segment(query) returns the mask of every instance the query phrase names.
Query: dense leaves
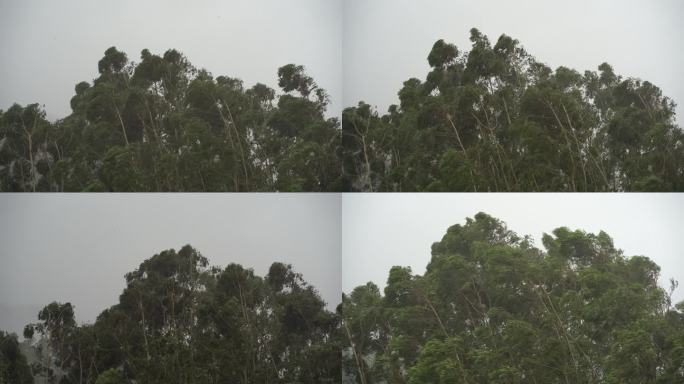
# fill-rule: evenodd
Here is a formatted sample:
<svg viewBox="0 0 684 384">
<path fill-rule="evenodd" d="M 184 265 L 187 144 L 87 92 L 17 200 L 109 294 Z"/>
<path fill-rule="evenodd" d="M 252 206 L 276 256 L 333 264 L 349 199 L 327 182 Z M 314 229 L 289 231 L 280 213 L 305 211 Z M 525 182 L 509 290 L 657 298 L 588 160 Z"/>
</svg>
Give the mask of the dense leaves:
<svg viewBox="0 0 684 384">
<path fill-rule="evenodd" d="M 92 83 L 82 82 L 75 86 L 75 94 L 71 100 L 72 114 L 52 124 L 46 120 L 44 111 L 36 104 L 23 107 L 16 104 L 0 114 L 0 191 L 319 191 L 340 190 L 341 165 L 338 160 L 340 139 L 339 120 L 325 118 L 324 113 L 329 102 L 326 92 L 306 75 L 302 66 L 290 64 L 278 69 L 279 83 L 285 93 L 279 95 L 272 89 L 260 83 L 245 89 L 241 80 L 224 76 L 215 77 L 206 71 L 194 68 L 180 52 L 171 49 L 159 57 L 143 49 L 140 63 L 129 62 L 126 54 L 111 46 L 98 63 L 99 76 Z"/>
<path fill-rule="evenodd" d="M 426 59 L 432 69 L 424 80 L 408 79 L 398 93 L 400 103 L 381 116 L 364 101 L 343 111 L 341 130 L 339 120 L 324 118 L 329 96 L 305 73 L 303 65 L 287 64 L 276 71 L 282 95 L 260 83 L 246 90 L 239 79 L 212 75 L 191 65 L 182 54 L 172 49 L 160 56 L 143 49 L 139 63 L 129 62 L 127 56 L 112 46 L 98 63 L 99 77 L 92 82 L 77 83 L 71 103 L 73 114 L 51 125 L 37 104 L 0 111 L 0 190 L 11 191 L 535 191 L 684 191 L 684 133 L 675 123 L 674 102 L 648 81 L 620 77 L 607 63 L 583 74 L 563 66 L 552 70 L 525 51 L 516 40 L 503 34 L 494 45 L 476 29 L 471 29 L 471 51 L 464 52 L 441 39 L 435 43 Z"/>
<path fill-rule="evenodd" d="M 20 349 L 16 335 L 12 334 L 6 334 L 0 330 L 0 383 L 9 384 L 33 384 L 34 382 L 30 367 L 25 356 Z"/>
<path fill-rule="evenodd" d="M 521 237 L 506 228 L 505 223 L 480 212 L 465 224 L 451 226 L 442 239 L 432 245 L 432 257 L 423 275 L 414 275 L 408 267 L 392 267 L 383 294 L 373 282 L 357 287 L 343 298 L 343 324 L 347 339 L 344 360 L 345 381 L 351 383 L 671 383 L 684 381 L 684 302 L 673 308 L 668 292 L 658 286 L 659 267 L 645 256 L 625 257 L 605 232 L 593 234 L 561 227 L 543 236 L 544 251 L 535 248 L 528 237 Z"/>
<path fill-rule="evenodd" d="M 48 371 L 49 382 L 62 384 L 189 383 L 339 383 L 341 375 L 338 315 L 327 310 L 317 291 L 288 265 L 274 262 L 267 276 L 263 278 L 237 264 L 231 264 L 223 269 L 208 266 L 207 259 L 189 245 L 177 251 L 168 250 L 147 259 L 135 270 L 126 275 L 126 287 L 120 295 L 119 302 L 101 313 L 94 324 L 76 325 L 73 319 L 73 307 L 69 304 L 51 303 L 39 313 L 39 322 L 27 326 L 25 336 L 32 338 L 37 330 L 48 343 L 48 353 L 35 372 Z"/>
<path fill-rule="evenodd" d="M 608 64 L 600 64 L 597 72 L 587 71 L 583 73 L 561 66 L 554 71 L 530 55 L 511 37 L 502 35 L 494 45 L 476 29 L 471 29 L 472 46 L 469 52 L 461 52 L 453 45 L 438 39 L 427 57 L 431 70 L 423 81 L 413 78 L 406 81 L 398 93 L 400 105 L 392 105 L 386 114 L 380 115 L 364 102 L 343 111 L 343 156 L 345 188 L 349 190 L 376 191 L 684 191 L 684 133 L 675 123 L 674 102 L 648 81 L 618 76 Z"/>
<path fill-rule="evenodd" d="M 563 66 L 553 70 L 527 53 L 516 40 L 504 34 L 493 44 L 476 29 L 471 29 L 471 51 L 461 51 L 454 45 L 438 39 L 426 57 L 431 69 L 424 80 L 409 78 L 398 92 L 400 102 L 381 115 L 363 101 L 343 112 L 341 128 L 338 119 L 325 119 L 324 112 L 329 103 L 328 95 L 306 73 L 302 65 L 289 64 L 277 69 L 280 94 L 260 83 L 246 89 L 240 80 L 195 69 L 179 51 L 170 50 L 160 56 L 143 49 L 139 63 L 129 62 L 127 56 L 112 46 L 98 63 L 99 77 L 92 82 L 77 83 L 71 103 L 73 114 L 51 125 L 37 104 L 0 111 L 0 191 L 479 191 L 684 191 L 684 133 L 675 122 L 675 103 L 650 82 L 618 76 L 607 62 L 584 74 Z"/>
</svg>

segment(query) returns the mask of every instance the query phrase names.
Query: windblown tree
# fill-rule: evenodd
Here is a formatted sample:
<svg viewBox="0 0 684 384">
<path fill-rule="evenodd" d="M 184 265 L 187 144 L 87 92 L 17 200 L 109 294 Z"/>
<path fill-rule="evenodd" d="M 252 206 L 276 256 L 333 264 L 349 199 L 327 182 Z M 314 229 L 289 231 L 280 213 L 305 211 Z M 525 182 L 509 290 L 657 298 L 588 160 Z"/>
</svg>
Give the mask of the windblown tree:
<svg viewBox="0 0 684 384">
<path fill-rule="evenodd" d="M 0 331 L 0 383 L 9 384 L 33 384 L 34 382 L 31 369 L 27 361 L 26 356 L 21 352 L 16 334 L 10 334 Z"/>
<path fill-rule="evenodd" d="M 76 327 L 73 308 L 70 303 L 61 304 L 56 302 L 52 302 L 43 308 L 38 314 L 38 319 L 40 322 L 26 325 L 23 336 L 31 341 L 37 331 L 41 337 L 45 342 L 46 350 L 42 351 L 42 345 L 40 355 L 45 355 L 45 361 L 39 362 L 40 374 L 49 382 L 56 382 L 55 378 L 61 375 L 68 363 L 67 358 L 68 339 Z"/>
<path fill-rule="evenodd" d="M 340 190 L 341 165 L 338 160 L 340 139 L 339 120 L 325 118 L 324 113 L 329 103 L 328 95 L 305 72 L 302 66 L 290 64 L 278 69 L 278 78 L 282 94 L 260 83 L 245 89 L 241 80 L 224 76 L 215 77 L 205 70 L 198 70 L 177 50 L 169 50 L 159 57 L 143 49 L 139 63 L 129 62 L 125 53 L 111 46 L 98 63 L 99 76 L 92 83 L 82 82 L 75 86 L 75 95 L 71 100 L 72 114 L 52 124 L 46 121 L 44 112 L 36 103 L 25 107 L 15 104 L 6 111 L 0 111 L 0 191 L 319 191 Z"/>
<path fill-rule="evenodd" d="M 442 239 L 432 245 L 432 257 L 423 276 L 413 274 L 409 267 L 392 267 L 383 295 L 374 283 L 362 285 L 343 297 L 342 314 L 347 341 L 344 356 L 345 379 L 349 382 L 364 383 L 673 383 L 684 381 L 684 302 L 673 307 L 670 299 L 676 281 L 669 292 L 658 286 L 659 266 L 645 256 L 625 257 L 606 233 L 593 234 L 561 227 L 542 237 L 545 250 L 535 248 L 528 237 L 519 237 L 496 218 L 480 213 L 464 224 L 451 226 Z"/>
<path fill-rule="evenodd" d="M 341 376 L 338 316 L 327 310 L 316 290 L 288 265 L 274 262 L 264 278 L 237 264 L 230 264 L 225 268 L 209 267 L 207 259 L 189 245 L 177 251 L 168 250 L 154 256 L 126 275 L 126 287 L 120 296 L 119 303 L 101 312 L 95 323 L 77 326 L 71 322 L 57 321 L 57 311 L 71 305 L 52 303 L 41 311 L 40 322 L 26 328 L 46 332 L 52 357 L 50 382 L 63 384 L 144 383 L 339 383 Z"/>
<path fill-rule="evenodd" d="M 431 70 L 424 80 L 413 78 L 406 81 L 398 93 L 400 104 L 390 106 L 386 114 L 380 115 L 364 102 L 343 111 L 343 161 L 346 190 L 379 191 L 684 191 L 684 133 L 675 123 L 675 103 L 650 82 L 618 76 L 607 62 L 600 65 L 597 72 L 587 71 L 583 73 L 561 66 L 554 71 L 530 55 L 511 37 L 503 35 L 493 44 L 476 29 L 471 29 L 472 46 L 469 52 L 462 52 L 454 45 L 438 39 L 427 57 Z"/>
</svg>

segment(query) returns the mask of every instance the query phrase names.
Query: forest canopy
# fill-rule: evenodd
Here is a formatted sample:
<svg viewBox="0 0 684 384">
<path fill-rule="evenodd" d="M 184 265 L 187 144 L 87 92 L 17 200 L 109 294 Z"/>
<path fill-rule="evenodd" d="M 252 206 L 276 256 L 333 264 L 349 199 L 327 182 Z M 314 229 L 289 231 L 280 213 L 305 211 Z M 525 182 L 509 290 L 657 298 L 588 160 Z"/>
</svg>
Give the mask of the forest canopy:
<svg viewBox="0 0 684 384">
<path fill-rule="evenodd" d="M 341 172 L 338 156 L 340 138 L 339 119 L 324 116 L 329 100 L 327 93 L 306 74 L 303 66 L 288 64 L 278 69 L 278 83 L 282 90 L 281 94 L 261 83 L 245 89 L 241 80 L 225 76 L 215 77 L 205 70 L 195 68 L 181 52 L 171 49 L 160 56 L 143 49 L 139 63 L 129 61 L 125 53 L 111 46 L 98 63 L 99 76 L 91 83 L 83 81 L 77 84 L 71 102 L 72 114 L 52 124 L 46 120 L 44 110 L 37 104 L 22 106 L 15 104 L 5 111 L 0 111 L 0 191 L 296 191 L 338 191 Z"/>
<path fill-rule="evenodd" d="M 33 384 L 34 382 L 31 369 L 25 356 L 22 352 L 20 348 L 17 336 L 13 334 L 8 334 L 0 330 L 0 383 L 5 384 Z"/>
<path fill-rule="evenodd" d="M 464 224 L 450 227 L 442 239 L 431 246 L 431 258 L 424 274 L 414 274 L 409 267 L 395 266 L 390 269 L 383 292 L 372 281 L 343 296 L 342 311 L 346 339 L 343 370 L 345 383 L 407 383 L 411 384 L 506 383 L 674 383 L 684 381 L 684 301 L 674 306 L 670 297 L 678 284 L 672 280 L 669 292 L 658 286 L 660 267 L 646 256 L 625 256 L 606 232 L 594 234 L 562 227 L 542 236 L 543 250 L 536 248 L 529 237 L 522 237 L 507 228 L 504 222 L 483 213 L 479 213 Z"/>
<path fill-rule="evenodd" d="M 48 383 L 72 384 L 177 383 L 340 383 L 341 371 L 338 315 L 327 310 L 317 291 L 287 264 L 274 262 L 265 277 L 256 276 L 253 271 L 234 263 L 223 268 L 209 267 L 207 259 L 188 244 L 179 250 L 166 250 L 142 262 L 138 268 L 125 276 L 126 286 L 116 304 L 101 312 L 93 324 L 76 324 L 73 304 L 53 302 L 45 306 L 38 314 L 37 322 L 26 325 L 24 336 L 33 342 L 41 357 L 32 367 L 34 376 Z M 17 339 L 6 339 L 0 332 L 0 352 L 13 348 Z M 14 376 L 26 371 L 27 366 L 20 361 L 17 366 L 23 370 Z M 4 372 L 4 360 L 0 354 L 0 375 Z M 9 380 L 10 384 L 34 382 Z"/>
<path fill-rule="evenodd" d="M 23 330 L 32 352 L 25 358 L 26 343 L 19 344 L 16 336 L 0 332 L 0 379 L 10 384 L 39 382 L 67 384 L 183 383 L 399 383 L 408 384 L 431 383 L 671 383 L 684 381 L 684 302 L 674 304 L 671 297 L 678 283 L 671 279 L 669 290 L 659 286 L 660 267 L 646 256 L 626 256 L 605 232 L 592 233 L 561 227 L 543 235 L 539 249 L 529 236 L 518 236 L 501 221 L 484 213 L 448 228 L 441 240 L 432 244 L 430 260 L 423 274 L 416 274 L 409 267 L 395 266 L 389 270 L 383 291 L 372 281 L 342 295 L 342 302 L 334 312 L 329 311 L 317 291 L 287 264 L 274 262 L 263 277 L 237 264 L 211 268 L 207 259 L 191 246 L 163 251 L 142 262 L 139 267 L 125 275 L 126 285 L 115 304 L 101 312 L 93 324 L 77 324 L 75 317 L 76 308 L 69 302 L 48 303 Z"/>
<path fill-rule="evenodd" d="M 427 57 L 431 69 L 424 80 L 409 78 L 398 91 L 399 105 L 393 105 L 382 115 L 363 101 L 344 110 L 342 120 L 345 180 L 348 190 L 369 191 L 644 191 L 684 191 L 684 133 L 675 122 L 675 103 L 650 82 L 619 76 L 608 63 L 599 64 L 598 71 L 581 72 L 562 66 L 553 70 L 526 51 L 518 41 L 504 34 L 494 43 L 474 27 L 470 32 L 471 47 L 467 52 L 441 39 L 435 42 Z"/>
<path fill-rule="evenodd" d="M 260 83 L 246 89 L 238 78 L 217 76 L 193 66 L 181 53 L 171 48 L 160 56 L 143 49 L 138 63 L 129 61 L 127 55 L 111 46 L 98 63 L 99 76 L 92 82 L 77 83 L 71 103 L 72 114 L 52 124 L 39 104 L 15 105 L 0 113 L 0 191 L 529 191 L 684 191 L 684 134 L 675 121 L 675 102 L 650 82 L 617 74 L 608 63 L 599 64 L 598 71 L 580 72 L 562 65 L 554 70 L 528 53 L 518 41 L 504 34 L 494 43 L 474 27 L 470 32 L 471 48 L 467 52 L 441 39 L 435 42 L 426 59 L 431 68 L 425 79 L 409 78 L 398 91 L 399 102 L 382 115 L 364 101 L 343 110 L 342 121 L 324 116 L 330 98 L 299 65 L 289 64 L 277 69 L 279 92 Z"/>
</svg>

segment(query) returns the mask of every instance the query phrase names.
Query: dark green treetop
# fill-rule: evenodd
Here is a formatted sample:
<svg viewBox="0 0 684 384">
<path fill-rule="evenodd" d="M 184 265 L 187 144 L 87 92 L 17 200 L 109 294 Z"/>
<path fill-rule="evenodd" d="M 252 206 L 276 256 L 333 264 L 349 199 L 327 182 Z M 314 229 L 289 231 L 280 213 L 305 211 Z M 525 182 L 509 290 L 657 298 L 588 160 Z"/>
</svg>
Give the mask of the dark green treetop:
<svg viewBox="0 0 684 384">
<path fill-rule="evenodd" d="M 362 285 L 343 297 L 342 312 L 345 333 L 344 373 L 348 382 L 371 383 L 671 383 L 684 381 L 684 303 L 673 306 L 668 292 L 658 285 L 660 267 L 645 256 L 624 256 L 606 233 L 593 234 L 561 227 L 543 237 L 544 250 L 534 248 L 530 238 L 517 236 L 502 222 L 484 213 L 479 213 L 462 225 L 451 226 L 440 242 L 433 243 L 431 259 L 424 274 L 414 274 L 410 268 L 396 266 L 390 269 L 383 295 L 374 283 Z"/>
<path fill-rule="evenodd" d="M 316 84 L 301 65 L 288 64 L 278 70 L 279 83 L 284 93 L 280 94 L 261 83 L 245 88 L 241 80 L 224 76 L 215 77 L 205 70 L 195 68 L 180 52 L 172 49 L 159 56 L 146 49 L 141 52 L 140 63 L 130 62 L 126 54 L 111 46 L 98 63 L 99 76 L 92 82 L 80 82 L 75 87 L 75 94 L 71 100 L 72 114 L 53 123 L 48 122 L 41 107 L 34 103 L 25 107 L 15 104 L 6 111 L 0 111 L 0 191 L 339 191 L 341 168 L 338 158 L 340 140 L 339 121 L 324 114 L 329 102 L 328 94 Z"/>
<path fill-rule="evenodd" d="M 471 48 L 463 52 L 440 38 L 426 57 L 431 69 L 424 80 L 413 78 L 406 81 L 398 92 L 399 105 L 391 105 L 385 115 L 380 114 L 363 101 L 343 111 L 343 170 L 346 190 L 381 191 L 684 191 L 684 133 L 675 122 L 675 103 L 650 82 L 619 76 L 607 62 L 598 66 L 598 72 L 590 71 L 580 72 L 561 66 L 553 70 L 533 57 L 513 38 L 502 34 L 495 44 L 474 27 L 470 33 Z"/>
</svg>

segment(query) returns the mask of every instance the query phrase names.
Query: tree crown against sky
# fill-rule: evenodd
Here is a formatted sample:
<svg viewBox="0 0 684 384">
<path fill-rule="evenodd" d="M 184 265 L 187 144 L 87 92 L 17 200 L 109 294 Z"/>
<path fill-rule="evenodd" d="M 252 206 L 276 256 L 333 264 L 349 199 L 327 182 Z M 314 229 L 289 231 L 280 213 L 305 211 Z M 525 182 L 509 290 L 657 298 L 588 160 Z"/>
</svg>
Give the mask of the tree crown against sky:
<svg viewBox="0 0 684 384">
<path fill-rule="evenodd" d="M 659 266 L 645 256 L 624 256 L 605 232 L 594 234 L 562 227 L 543 237 L 544 250 L 534 247 L 528 237 L 522 237 L 507 228 L 504 222 L 480 212 L 464 224 L 451 226 L 441 240 L 432 245 L 432 257 L 423 275 L 415 275 L 410 268 L 396 266 L 390 269 L 384 293 L 372 282 L 357 287 L 343 297 L 342 311 L 346 340 L 344 371 L 347 382 L 366 383 L 670 383 L 684 380 L 684 303 L 673 304 L 670 297 L 677 284 L 673 281 L 669 291 L 658 286 Z"/>
<path fill-rule="evenodd" d="M 471 50 L 463 53 L 454 45 L 438 39 L 426 59 L 432 69 L 424 80 L 409 78 L 398 93 L 400 101 L 381 116 L 364 102 L 344 110 L 342 122 L 324 117 L 329 97 L 299 65 L 289 64 L 277 70 L 282 95 L 260 83 L 246 90 L 240 80 L 195 69 L 176 49 L 159 56 L 143 49 L 140 64 L 129 62 L 126 55 L 112 46 L 98 63 L 99 77 L 92 83 L 77 83 L 71 105 L 74 113 L 52 125 L 38 105 L 13 106 L 0 114 L 0 190 L 8 191 L 479 191 L 684 191 L 684 134 L 674 121 L 674 102 L 648 81 L 620 77 L 607 62 L 583 74 L 563 66 L 554 71 L 526 52 L 516 40 L 503 34 L 494 45 L 476 29 L 471 29 Z"/>
<path fill-rule="evenodd" d="M 400 104 L 390 106 L 386 114 L 379 114 L 364 101 L 343 111 L 343 158 L 346 186 L 349 190 L 378 191 L 684 191 L 684 134 L 675 122 L 675 103 L 650 82 L 618 76 L 607 62 L 598 66 L 598 72 L 588 71 L 583 73 L 561 66 L 553 70 L 533 57 L 513 38 L 502 34 L 495 44 L 474 27 L 470 32 L 471 48 L 467 53 L 442 40 L 436 41 L 427 57 L 431 70 L 424 80 L 413 78 L 406 80 L 398 93 Z"/>
<path fill-rule="evenodd" d="M 278 382 L 329 383 L 338 382 L 341 374 L 338 336 L 338 315 L 327 310 L 317 291 L 287 264 L 274 262 L 265 277 L 256 276 L 252 270 L 237 264 L 230 264 L 224 268 L 210 267 L 206 258 L 189 245 L 177 250 L 166 250 L 142 262 L 139 268 L 125 275 L 127 286 L 120 295 L 118 303 L 103 311 L 93 324 L 76 324 L 73 306 L 69 303 L 50 303 L 38 313 L 38 322 L 27 325 L 24 334 L 27 339 L 40 338 L 41 358 L 33 367 L 34 376 L 46 378 L 52 383 L 213 383 L 220 382 L 243 383 L 274 383 Z"/>
<path fill-rule="evenodd" d="M 52 124 L 45 119 L 45 113 L 37 103 L 23 107 L 16 104 L 0 114 L 0 191 L 318 191 L 339 190 L 339 120 L 323 116 L 329 101 L 327 93 L 316 84 L 301 65 L 289 64 L 278 69 L 278 81 L 282 94 L 260 83 L 246 90 L 240 79 L 223 76 L 215 77 L 207 71 L 195 68 L 180 52 L 170 49 L 160 56 L 143 49 L 139 63 L 129 62 L 126 54 L 111 46 L 98 63 L 99 76 L 92 83 L 82 82 L 75 85 L 75 95 L 71 100 L 72 114 Z"/>
</svg>

